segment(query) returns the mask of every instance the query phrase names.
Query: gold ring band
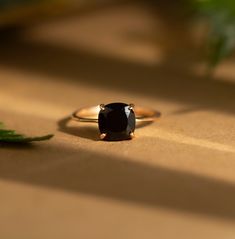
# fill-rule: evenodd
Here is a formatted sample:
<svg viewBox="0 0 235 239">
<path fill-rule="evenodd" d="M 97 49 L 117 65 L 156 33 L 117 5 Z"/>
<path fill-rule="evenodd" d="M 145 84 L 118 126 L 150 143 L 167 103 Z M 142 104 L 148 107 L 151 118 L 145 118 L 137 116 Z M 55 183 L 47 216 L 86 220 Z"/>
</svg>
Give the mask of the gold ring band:
<svg viewBox="0 0 235 239">
<path fill-rule="evenodd" d="M 106 105 L 102 104 L 97 106 L 89 107 L 85 107 L 78 110 L 74 112 L 71 116 L 73 120 L 80 122 L 94 123 L 98 123 L 99 128 L 100 132 L 100 139 L 108 141 L 118 141 L 130 139 L 134 138 L 135 134 L 136 124 L 140 127 L 150 123 L 154 121 L 161 116 L 161 113 L 152 109 L 148 108 L 141 107 L 137 107 L 133 104 L 117 103 L 111 103 Z"/>
<path fill-rule="evenodd" d="M 77 110 L 72 114 L 71 118 L 76 121 L 90 123 L 98 123 L 98 116 L 100 109 L 102 105 L 97 105 L 99 106 L 87 107 L 81 108 Z M 136 122 L 144 123 L 147 122 L 152 122 L 154 121 L 161 116 L 161 113 L 152 109 L 148 108 L 135 106 L 132 104 L 129 105 L 132 106 L 136 116 Z"/>
</svg>

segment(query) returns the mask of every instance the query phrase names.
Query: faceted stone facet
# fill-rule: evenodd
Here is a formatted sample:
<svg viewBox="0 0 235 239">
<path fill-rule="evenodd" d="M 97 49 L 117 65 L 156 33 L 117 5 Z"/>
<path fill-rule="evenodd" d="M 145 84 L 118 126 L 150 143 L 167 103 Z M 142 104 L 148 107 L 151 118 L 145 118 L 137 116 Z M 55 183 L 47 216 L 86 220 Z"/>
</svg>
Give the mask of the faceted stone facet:
<svg viewBox="0 0 235 239">
<path fill-rule="evenodd" d="M 131 135 L 129 135 L 135 131 L 136 119 L 134 111 L 130 107 L 128 104 L 120 103 L 113 103 L 111 104 L 105 105 L 104 109 L 101 109 L 99 115 L 99 125 L 100 133 L 102 134 L 106 134 L 106 136 L 103 140 L 113 141 L 117 141 L 131 139 Z"/>
</svg>

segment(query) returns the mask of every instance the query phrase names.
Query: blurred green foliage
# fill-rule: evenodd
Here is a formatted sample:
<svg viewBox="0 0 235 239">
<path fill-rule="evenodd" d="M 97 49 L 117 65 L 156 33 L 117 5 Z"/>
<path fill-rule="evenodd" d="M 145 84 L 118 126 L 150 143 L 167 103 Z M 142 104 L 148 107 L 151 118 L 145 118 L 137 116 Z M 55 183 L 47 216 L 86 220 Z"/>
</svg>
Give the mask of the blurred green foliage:
<svg viewBox="0 0 235 239">
<path fill-rule="evenodd" d="M 167 5 L 172 4 L 179 6 L 179 10 L 183 4 L 192 9 L 194 13 L 196 11 L 198 17 L 204 17 L 209 24 L 208 44 L 209 52 L 209 63 L 211 67 L 215 67 L 221 60 L 230 55 L 233 51 L 235 47 L 235 0 L 178 0 L 175 2 L 168 2 Z M 30 5 L 37 3 L 43 3 L 59 2 L 62 0 L 0 0 L 0 10 L 17 6 Z M 157 4 L 160 1 L 166 1 L 164 0 L 150 0 Z M 95 2 L 99 2 L 99 0 L 90 0 Z M 85 0 L 77 0 L 78 3 Z M 66 2 L 66 0 L 63 1 Z"/>
<path fill-rule="evenodd" d="M 235 0 L 196 0 L 196 7 L 200 15 L 206 18 L 206 20 L 209 24 L 208 46 L 209 48 L 209 63 L 211 67 L 215 67 L 219 63 L 226 57 L 230 55 L 233 51 L 235 47 Z"/>
</svg>

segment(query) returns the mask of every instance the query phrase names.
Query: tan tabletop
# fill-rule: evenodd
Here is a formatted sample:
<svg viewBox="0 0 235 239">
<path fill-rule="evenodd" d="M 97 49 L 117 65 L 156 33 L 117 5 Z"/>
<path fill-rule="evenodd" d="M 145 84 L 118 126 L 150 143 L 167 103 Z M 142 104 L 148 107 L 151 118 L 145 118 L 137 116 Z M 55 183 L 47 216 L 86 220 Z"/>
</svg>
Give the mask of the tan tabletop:
<svg viewBox="0 0 235 239">
<path fill-rule="evenodd" d="M 55 137 L 50 141 L 23 147 L 0 146 L 0 238 L 5 239 L 74 239 L 123 239 L 206 238 L 231 239 L 235 238 L 235 82 L 234 63 L 229 61 L 219 66 L 214 79 L 209 80 L 205 78 L 195 55 L 201 48 L 196 48 L 187 36 L 188 32 L 176 25 L 170 29 L 151 8 L 135 5 L 118 6 L 100 9 L 80 15 L 43 23 L 20 32 L 2 41 L 0 48 L 0 119 L 10 128 L 32 135 L 54 133 Z M 163 113 L 161 120 L 147 127 L 138 129 L 134 140 L 122 142 L 103 142 L 98 140 L 98 132 L 96 127 L 67 121 L 66 117 L 76 108 L 115 101 L 128 102 L 155 108 Z"/>
</svg>

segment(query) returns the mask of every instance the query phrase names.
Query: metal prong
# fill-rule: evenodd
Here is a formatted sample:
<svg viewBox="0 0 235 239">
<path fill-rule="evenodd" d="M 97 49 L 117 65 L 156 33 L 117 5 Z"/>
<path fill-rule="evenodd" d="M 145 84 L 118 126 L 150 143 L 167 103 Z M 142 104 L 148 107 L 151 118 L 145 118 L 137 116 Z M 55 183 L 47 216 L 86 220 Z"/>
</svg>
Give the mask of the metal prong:
<svg viewBox="0 0 235 239">
<path fill-rule="evenodd" d="M 130 135 L 131 139 L 135 138 L 135 136 L 134 132 L 131 132 Z"/>
<path fill-rule="evenodd" d="M 130 105 L 129 103 L 129 108 L 130 110 L 134 110 L 135 105 L 131 103 Z"/>
<path fill-rule="evenodd" d="M 107 135 L 106 133 L 102 133 L 100 136 L 100 139 L 103 140 L 104 140 Z"/>
<path fill-rule="evenodd" d="M 100 104 L 100 110 L 105 110 L 105 104 Z"/>
</svg>

